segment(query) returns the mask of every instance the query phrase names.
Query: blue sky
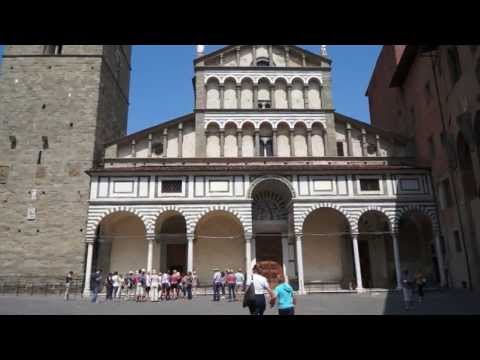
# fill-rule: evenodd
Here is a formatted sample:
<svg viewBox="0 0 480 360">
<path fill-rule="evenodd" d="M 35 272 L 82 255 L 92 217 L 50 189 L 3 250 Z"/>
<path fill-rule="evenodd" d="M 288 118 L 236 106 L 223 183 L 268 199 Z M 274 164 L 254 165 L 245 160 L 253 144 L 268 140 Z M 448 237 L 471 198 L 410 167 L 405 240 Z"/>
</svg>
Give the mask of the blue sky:
<svg viewBox="0 0 480 360">
<path fill-rule="evenodd" d="M 128 128 L 129 133 L 143 129 L 191 112 L 193 108 L 193 89 L 192 82 L 195 45 L 139 45 L 133 47 L 133 51 Z M 372 71 L 382 46 L 345 45 L 339 46 L 330 45 L 328 49 L 329 56 L 333 61 L 333 72 L 332 76 L 333 98 L 334 105 L 337 111 L 369 123 L 368 103 L 365 93 Z M 320 45 L 299 45 L 315 53 L 319 53 Z M 224 45 L 206 45 L 206 52 L 213 52 Z M 4 49 L 0 44 L 0 55 Z"/>
</svg>

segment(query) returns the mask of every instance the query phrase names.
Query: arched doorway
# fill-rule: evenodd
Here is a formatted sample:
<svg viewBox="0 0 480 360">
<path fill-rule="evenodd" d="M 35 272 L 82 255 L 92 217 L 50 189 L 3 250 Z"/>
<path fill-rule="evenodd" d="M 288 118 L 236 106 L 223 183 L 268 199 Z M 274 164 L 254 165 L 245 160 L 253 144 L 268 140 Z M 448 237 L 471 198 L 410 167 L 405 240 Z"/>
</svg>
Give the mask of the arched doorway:
<svg viewBox="0 0 480 360">
<path fill-rule="evenodd" d="M 267 277 L 271 286 L 275 286 L 278 282 L 278 276 L 282 274 L 286 275 L 289 280 L 295 277 L 294 269 L 288 266 L 290 259 L 289 252 L 289 245 L 290 239 L 289 234 L 293 233 L 292 228 L 292 193 L 288 186 L 283 182 L 277 179 L 271 178 L 267 178 L 255 186 L 252 192 L 252 208 L 253 228 L 255 243 L 254 254 L 255 252 L 254 262 L 262 269 L 263 275 Z"/>
<path fill-rule="evenodd" d="M 398 226 L 399 234 L 399 254 L 402 271 L 407 269 L 411 275 L 420 272 L 427 278 L 430 285 L 438 285 L 440 276 L 439 272 L 438 263 L 434 246 L 433 229 L 431 221 L 429 217 L 421 212 L 413 211 L 403 214 L 399 220 Z"/>
<path fill-rule="evenodd" d="M 139 269 L 146 268 L 147 258 L 147 244 L 145 234 L 145 227 L 143 221 L 137 216 L 129 212 L 117 212 L 109 215 L 102 220 L 99 225 L 97 239 L 95 243 L 92 271 L 101 270 L 105 274 L 109 272 L 117 271 L 124 274 L 130 271 L 135 271 Z"/>
<path fill-rule="evenodd" d="M 221 270 L 245 268 L 245 244 L 243 227 L 240 221 L 232 214 L 226 211 L 211 211 L 202 217 L 196 225 L 194 247 L 194 268 L 197 272 L 201 286 L 207 285 L 210 286 L 212 281 L 213 269 L 217 268 Z"/>
<path fill-rule="evenodd" d="M 154 251 L 153 268 L 163 272 L 174 270 L 185 272 L 187 271 L 187 250 L 186 227 L 186 221 L 182 214 L 175 211 L 166 211 L 159 216 L 156 222 L 155 232 L 156 234 L 156 243 L 158 247 L 158 251 Z"/>
<path fill-rule="evenodd" d="M 311 289 L 328 290 L 351 289 L 355 278 L 354 269 L 352 241 L 350 233 L 350 227 L 347 219 L 343 214 L 336 210 L 331 208 L 319 208 L 308 215 L 303 224 L 303 253 L 304 275 L 305 285 Z"/>
<path fill-rule="evenodd" d="M 386 215 L 378 211 L 366 211 L 360 218 L 358 224 L 359 234 L 358 238 L 359 250 L 362 278 L 364 288 L 376 288 L 393 289 L 397 286 L 395 267 L 393 240 L 391 236 L 389 220 Z"/>
</svg>

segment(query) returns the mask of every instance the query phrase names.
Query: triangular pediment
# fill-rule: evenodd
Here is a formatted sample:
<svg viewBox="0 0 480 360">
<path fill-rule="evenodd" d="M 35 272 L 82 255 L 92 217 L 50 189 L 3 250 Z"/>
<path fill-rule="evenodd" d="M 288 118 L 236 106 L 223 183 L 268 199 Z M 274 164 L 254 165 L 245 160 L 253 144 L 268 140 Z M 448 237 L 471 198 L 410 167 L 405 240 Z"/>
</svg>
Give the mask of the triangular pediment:
<svg viewBox="0 0 480 360">
<path fill-rule="evenodd" d="M 298 46 L 294 45 L 229 45 L 218 50 L 200 57 L 194 61 L 195 66 L 232 67 L 250 67 L 254 66 L 275 67 L 330 67 L 331 61 L 328 57 L 313 53 Z"/>
</svg>

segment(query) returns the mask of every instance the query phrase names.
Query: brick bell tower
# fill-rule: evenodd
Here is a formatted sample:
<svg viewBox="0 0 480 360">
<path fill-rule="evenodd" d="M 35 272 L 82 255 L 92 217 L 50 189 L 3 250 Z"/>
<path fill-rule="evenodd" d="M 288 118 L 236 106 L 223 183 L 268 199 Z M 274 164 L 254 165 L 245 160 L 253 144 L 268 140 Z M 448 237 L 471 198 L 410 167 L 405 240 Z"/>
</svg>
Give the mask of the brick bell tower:
<svg viewBox="0 0 480 360">
<path fill-rule="evenodd" d="M 104 143 L 126 135 L 131 64 L 131 47 L 124 45 L 5 45 L 0 78 L 0 282 L 13 281 L 36 281 L 40 282 L 61 280 L 68 271 L 73 270 L 78 278 L 83 276 L 86 219 L 89 196 L 89 177 L 84 173 L 102 159 Z"/>
</svg>

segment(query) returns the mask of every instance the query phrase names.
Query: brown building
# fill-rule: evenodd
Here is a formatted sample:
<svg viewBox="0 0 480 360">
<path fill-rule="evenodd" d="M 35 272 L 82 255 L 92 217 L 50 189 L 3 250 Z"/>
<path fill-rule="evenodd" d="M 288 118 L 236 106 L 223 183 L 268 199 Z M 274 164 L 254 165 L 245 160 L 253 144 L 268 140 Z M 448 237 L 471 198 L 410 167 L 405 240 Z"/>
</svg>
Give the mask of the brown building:
<svg viewBox="0 0 480 360">
<path fill-rule="evenodd" d="M 480 177 L 479 151 L 480 147 L 480 50 L 478 46 L 423 46 L 389 45 L 384 46 L 378 59 L 367 91 L 372 125 L 378 128 L 395 132 L 409 138 L 415 149 L 417 165 L 431 167 L 433 184 L 437 197 L 447 279 L 451 287 L 465 287 L 478 288 L 480 284 L 480 203 L 479 195 Z"/>
</svg>

